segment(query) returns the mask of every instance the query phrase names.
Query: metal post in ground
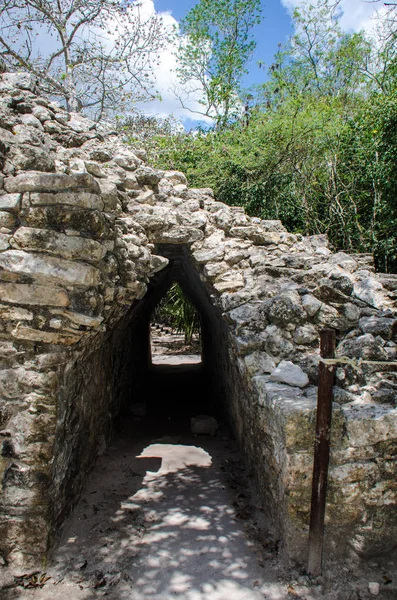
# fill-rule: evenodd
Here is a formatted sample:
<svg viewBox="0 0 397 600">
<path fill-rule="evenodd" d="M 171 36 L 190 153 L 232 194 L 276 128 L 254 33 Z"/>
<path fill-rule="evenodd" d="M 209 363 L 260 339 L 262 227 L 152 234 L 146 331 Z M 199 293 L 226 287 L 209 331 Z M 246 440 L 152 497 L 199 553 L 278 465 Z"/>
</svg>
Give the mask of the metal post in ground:
<svg viewBox="0 0 397 600">
<path fill-rule="evenodd" d="M 311 513 L 310 520 L 308 564 L 308 573 L 313 577 L 321 575 L 322 569 L 323 539 L 329 459 L 332 410 L 333 389 L 336 365 L 328 365 L 320 360 L 319 369 L 318 394 L 316 427 L 312 487 Z M 320 353 L 322 358 L 335 358 L 335 330 L 325 329 L 320 332 Z"/>
</svg>

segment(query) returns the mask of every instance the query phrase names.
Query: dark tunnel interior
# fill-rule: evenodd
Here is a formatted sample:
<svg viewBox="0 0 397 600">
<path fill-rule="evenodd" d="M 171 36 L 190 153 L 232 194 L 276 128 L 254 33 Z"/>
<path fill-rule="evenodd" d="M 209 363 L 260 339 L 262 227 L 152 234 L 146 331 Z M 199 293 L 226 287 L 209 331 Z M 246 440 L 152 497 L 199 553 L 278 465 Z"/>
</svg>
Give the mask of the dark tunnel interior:
<svg viewBox="0 0 397 600">
<path fill-rule="evenodd" d="M 162 245 L 155 248 L 155 253 L 166 257 L 169 261 L 168 266 L 153 277 L 145 297 L 134 307 L 131 321 L 132 337 L 139 342 L 139 353 L 140 357 L 138 369 L 134 369 L 134 382 L 129 386 L 132 392 L 130 400 L 126 399 L 129 411 L 135 414 L 144 414 L 147 418 L 166 419 L 175 423 L 185 421 L 190 417 L 199 414 L 210 414 L 219 418 L 223 417 L 225 401 L 225 389 L 222 381 L 225 361 L 227 357 L 227 329 L 218 310 L 213 306 L 209 291 L 201 280 L 198 272 L 192 263 L 188 247 L 184 246 Z M 193 365 L 152 365 L 150 346 L 150 318 L 156 306 L 174 282 L 178 283 L 186 297 L 194 306 L 200 314 L 202 354 L 202 363 Z"/>
</svg>

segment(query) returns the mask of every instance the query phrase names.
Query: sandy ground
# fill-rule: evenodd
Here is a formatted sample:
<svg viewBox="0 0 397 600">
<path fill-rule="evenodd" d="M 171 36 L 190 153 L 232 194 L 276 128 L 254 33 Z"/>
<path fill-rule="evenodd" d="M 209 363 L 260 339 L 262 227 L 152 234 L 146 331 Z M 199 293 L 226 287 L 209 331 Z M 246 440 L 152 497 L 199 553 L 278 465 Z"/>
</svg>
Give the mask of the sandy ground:
<svg viewBox="0 0 397 600">
<path fill-rule="evenodd" d="M 373 597 L 368 588 L 368 582 L 380 583 L 379 599 L 397 600 L 397 580 L 396 565 L 392 557 L 361 566 L 350 564 L 337 565 L 325 561 L 323 577 L 311 581 L 304 573 L 304 565 L 286 565 L 277 552 L 277 546 L 264 527 L 265 517 L 254 494 L 250 492 L 250 481 L 232 437 L 223 426 L 215 437 L 191 435 L 188 418 L 176 420 L 165 416 L 155 422 L 131 417 L 124 421 L 122 430 L 98 462 L 88 481 L 84 494 L 65 525 L 59 546 L 45 572 L 35 574 L 16 572 L 7 567 L 0 568 L 0 578 L 3 582 L 0 598 L 10 600 L 92 600 L 104 597 L 113 600 L 283 600 L 294 598 L 305 600 L 368 600 Z"/>
<path fill-rule="evenodd" d="M 168 364 L 172 365 L 191 364 L 197 364 L 201 362 L 200 347 L 200 342 L 197 336 L 194 337 L 192 344 L 185 346 L 184 341 L 184 335 L 180 334 L 161 332 L 153 326 L 151 329 L 151 345 L 152 363 L 155 365 Z"/>
</svg>

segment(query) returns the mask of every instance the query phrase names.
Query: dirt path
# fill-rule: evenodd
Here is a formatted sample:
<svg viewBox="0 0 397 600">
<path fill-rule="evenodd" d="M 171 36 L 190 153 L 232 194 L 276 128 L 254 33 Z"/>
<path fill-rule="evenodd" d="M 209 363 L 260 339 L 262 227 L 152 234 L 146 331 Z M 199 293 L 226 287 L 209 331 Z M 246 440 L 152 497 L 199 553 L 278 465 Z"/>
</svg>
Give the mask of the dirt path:
<svg viewBox="0 0 397 600">
<path fill-rule="evenodd" d="M 250 495 L 248 478 L 235 443 L 224 427 L 216 436 L 193 436 L 189 431 L 187 418 L 177 421 L 164 415 L 156 423 L 132 417 L 124 421 L 122 430 L 98 462 L 87 484 L 84 494 L 65 526 L 59 547 L 46 571 L 49 578 L 43 587 L 32 587 L 36 580 L 28 577 L 15 578 L 16 573 L 0 567 L 0 576 L 5 584 L 0 594 L 1 600 L 93 600 L 103 597 L 113 600 L 288 600 L 295 597 L 304 600 L 367 600 L 373 597 L 368 590 L 368 581 L 380 582 L 380 599 L 395 600 L 397 596 L 395 565 L 374 561 L 365 568 L 352 565 L 334 565 L 326 562 L 323 578 L 311 582 L 301 570 L 284 565 L 277 554 L 274 542 L 261 526 L 261 512 L 255 497 Z M 190 377 L 199 374 L 196 367 Z M 165 367 L 158 367 L 160 375 Z"/>
<path fill-rule="evenodd" d="M 263 570 L 258 562 L 258 549 L 245 535 L 242 515 L 238 518 L 225 479 L 225 462 L 234 463 L 234 469 L 238 471 L 238 453 L 229 438 L 194 438 L 189 434 L 154 440 L 149 436 L 135 441 L 128 435 L 128 426 L 100 460 L 87 486 L 85 494 L 66 526 L 60 546 L 48 571 L 51 578 L 42 589 L 16 589 L 11 597 L 45 599 L 54 598 L 92 599 L 105 595 L 111 599 L 152 600 L 168 599 L 201 600 L 209 598 L 216 600 L 255 600 L 284 598 L 282 587 L 277 583 L 264 585 Z"/>
</svg>

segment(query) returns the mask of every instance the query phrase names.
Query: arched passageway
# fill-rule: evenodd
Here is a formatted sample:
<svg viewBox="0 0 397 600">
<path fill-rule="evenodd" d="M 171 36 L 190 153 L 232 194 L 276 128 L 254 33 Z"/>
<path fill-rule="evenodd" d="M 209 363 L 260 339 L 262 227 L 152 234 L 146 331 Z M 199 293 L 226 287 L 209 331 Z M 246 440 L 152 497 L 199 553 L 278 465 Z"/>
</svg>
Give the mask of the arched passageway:
<svg viewBox="0 0 397 600">
<path fill-rule="evenodd" d="M 117 326 L 105 346 L 87 360 L 94 361 L 101 376 L 77 388 L 80 396 L 98 399 L 110 385 L 114 388 L 109 394 L 118 407 L 113 424 L 108 424 L 113 433 L 110 446 L 99 460 L 71 517 L 64 522 L 62 539 L 57 540 L 53 569 L 59 578 L 77 594 L 93 587 L 102 587 L 119 598 L 143 600 L 193 597 L 201 600 L 229 596 L 246 600 L 260 600 L 265 590 L 279 593 L 282 588 L 273 572 L 265 578 L 258 560 L 264 545 L 277 561 L 276 546 L 273 539 L 260 529 L 252 508 L 249 491 L 249 477 L 230 429 L 234 422 L 233 403 L 237 371 L 229 345 L 228 327 L 219 310 L 212 304 L 211 291 L 200 278 L 187 246 L 160 245 L 155 252 L 169 260 L 168 266 L 152 278 L 146 296 L 132 306 L 127 317 Z M 153 365 L 150 354 L 150 318 L 154 308 L 173 282 L 177 282 L 200 313 L 202 344 L 202 361 L 196 365 Z M 220 428 L 217 435 L 194 436 L 190 430 L 190 418 L 204 413 L 216 418 Z M 71 381 L 81 380 L 78 373 L 91 372 L 91 364 L 80 363 L 69 376 Z M 247 524 L 255 531 L 256 543 L 246 536 Z M 83 418 L 69 420 L 71 426 L 79 427 Z M 84 455 L 76 451 L 75 460 L 84 460 Z M 71 474 L 71 481 L 76 481 L 77 467 Z M 66 480 L 62 489 L 68 489 Z"/>
<path fill-rule="evenodd" d="M 187 246 L 167 245 L 159 245 L 156 249 L 157 254 L 170 260 L 168 266 L 153 277 L 146 295 L 135 308 L 135 322 L 139 322 L 140 330 L 145 337 L 139 346 L 145 348 L 145 353 L 148 357 L 147 365 L 143 366 L 140 374 L 143 388 L 141 399 L 132 393 L 131 400 L 132 412 L 134 403 L 148 402 L 148 416 L 166 415 L 175 418 L 182 415 L 185 419 L 196 414 L 207 413 L 226 418 L 227 405 L 227 364 L 229 360 L 228 335 L 227 327 L 219 311 L 211 301 L 210 292 L 202 281 L 193 263 Z M 165 366 L 153 365 L 150 352 L 146 353 L 147 341 L 149 334 L 150 318 L 156 306 L 174 282 L 178 283 L 184 293 L 196 308 L 200 315 L 201 331 L 201 363 L 197 365 Z"/>
<path fill-rule="evenodd" d="M 56 445 L 54 472 L 59 474 L 55 480 L 53 510 L 54 532 L 58 530 L 84 485 L 85 475 L 94 461 L 96 453 L 104 451 L 106 442 L 122 424 L 125 432 L 126 423 L 132 423 L 131 437 L 138 431 L 133 422 L 136 416 L 139 421 L 138 430 L 144 430 L 148 435 L 165 436 L 190 430 L 190 418 L 202 414 L 210 415 L 236 429 L 236 395 L 239 389 L 239 375 L 229 343 L 228 327 L 219 309 L 213 303 L 210 289 L 202 280 L 192 260 L 189 246 L 164 244 L 156 247 L 156 254 L 168 259 L 168 265 L 152 277 L 145 296 L 133 304 L 125 317 L 114 328 L 113 332 L 95 352 L 90 352 L 66 370 L 62 388 Z M 177 282 L 199 312 L 201 324 L 202 360 L 199 365 L 161 366 L 152 364 L 150 352 L 150 319 L 154 309 L 173 282 Z"/>
</svg>

